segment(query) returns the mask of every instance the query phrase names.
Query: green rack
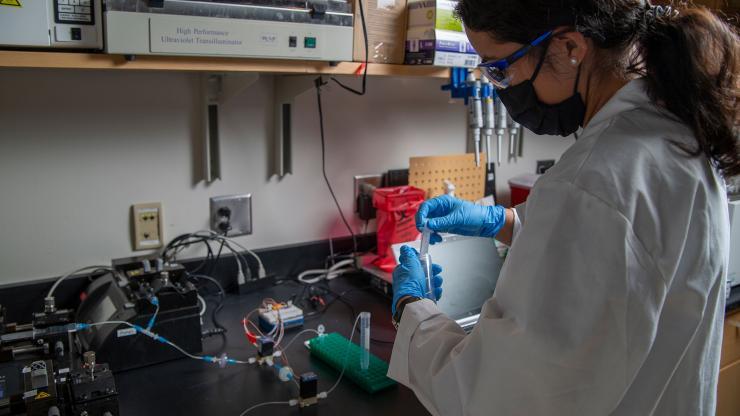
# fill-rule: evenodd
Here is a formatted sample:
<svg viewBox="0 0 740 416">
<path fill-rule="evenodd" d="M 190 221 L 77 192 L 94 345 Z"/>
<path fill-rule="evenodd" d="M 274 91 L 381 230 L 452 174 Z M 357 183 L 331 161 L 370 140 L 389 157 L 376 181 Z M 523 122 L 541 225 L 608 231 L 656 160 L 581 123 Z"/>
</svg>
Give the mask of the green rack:
<svg viewBox="0 0 740 416">
<path fill-rule="evenodd" d="M 372 394 L 396 385 L 396 382 L 387 377 L 388 363 L 370 353 L 369 369 L 361 370 L 360 362 L 362 351 L 361 347 L 351 342 L 343 336 L 335 332 L 308 340 L 308 346 L 312 355 L 322 360 L 340 373 L 344 367 L 346 358 L 346 366 L 344 376 L 347 377 L 366 391 Z"/>
</svg>

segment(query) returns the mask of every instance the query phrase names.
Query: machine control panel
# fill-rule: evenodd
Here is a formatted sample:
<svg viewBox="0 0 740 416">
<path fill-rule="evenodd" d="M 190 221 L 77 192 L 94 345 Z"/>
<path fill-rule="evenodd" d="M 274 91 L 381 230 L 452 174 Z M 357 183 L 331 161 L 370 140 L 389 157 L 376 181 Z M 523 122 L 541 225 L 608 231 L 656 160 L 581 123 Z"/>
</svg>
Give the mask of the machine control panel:
<svg viewBox="0 0 740 416">
<path fill-rule="evenodd" d="M 92 0 L 54 0 L 54 8 L 55 22 L 59 23 L 80 24 L 91 25 L 95 24 L 94 4 Z"/>
</svg>

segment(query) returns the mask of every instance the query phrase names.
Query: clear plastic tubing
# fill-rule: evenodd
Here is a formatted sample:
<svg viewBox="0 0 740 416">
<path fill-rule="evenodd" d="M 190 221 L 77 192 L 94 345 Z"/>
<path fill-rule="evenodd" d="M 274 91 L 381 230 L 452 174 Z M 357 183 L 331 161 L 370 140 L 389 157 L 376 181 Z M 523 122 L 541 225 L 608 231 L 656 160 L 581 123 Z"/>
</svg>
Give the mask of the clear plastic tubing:
<svg viewBox="0 0 740 416">
<path fill-rule="evenodd" d="M 366 370 L 369 368 L 370 356 L 370 322 L 371 316 L 370 312 L 360 312 L 360 340 L 362 351 L 361 360 L 360 365 L 362 370 Z"/>
<path fill-rule="evenodd" d="M 425 226 L 422 228 L 422 234 L 420 246 L 419 257 L 422 267 L 424 271 L 427 284 L 427 290 L 426 297 L 435 302 L 437 302 L 433 293 L 432 280 L 432 261 L 431 256 L 428 252 L 432 231 Z"/>
</svg>

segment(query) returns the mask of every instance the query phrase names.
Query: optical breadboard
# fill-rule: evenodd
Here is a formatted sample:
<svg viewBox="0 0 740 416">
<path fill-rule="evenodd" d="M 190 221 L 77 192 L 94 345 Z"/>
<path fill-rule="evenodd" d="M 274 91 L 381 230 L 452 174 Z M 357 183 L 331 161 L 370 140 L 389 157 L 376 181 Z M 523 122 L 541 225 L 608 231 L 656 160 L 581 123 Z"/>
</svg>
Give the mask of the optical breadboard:
<svg viewBox="0 0 740 416">
<path fill-rule="evenodd" d="M 371 353 L 368 370 L 362 370 L 360 364 L 362 349 L 357 344 L 351 343 L 348 339 L 337 333 L 331 333 L 309 340 L 307 344 L 312 355 L 322 360 L 339 372 L 344 368 L 344 376 L 350 379 L 370 394 L 395 386 L 396 382 L 387 377 L 388 364 Z"/>
<path fill-rule="evenodd" d="M 409 164 L 409 185 L 425 190 L 427 198 L 431 198 L 445 194 L 446 186 L 445 181 L 452 183 L 455 188 L 455 196 L 465 200 L 476 201 L 484 197 L 486 170 L 484 164 L 476 167 L 475 154 L 421 157 L 411 157 Z M 480 156 L 480 160 L 486 160 L 486 156 L 483 152 Z"/>
</svg>

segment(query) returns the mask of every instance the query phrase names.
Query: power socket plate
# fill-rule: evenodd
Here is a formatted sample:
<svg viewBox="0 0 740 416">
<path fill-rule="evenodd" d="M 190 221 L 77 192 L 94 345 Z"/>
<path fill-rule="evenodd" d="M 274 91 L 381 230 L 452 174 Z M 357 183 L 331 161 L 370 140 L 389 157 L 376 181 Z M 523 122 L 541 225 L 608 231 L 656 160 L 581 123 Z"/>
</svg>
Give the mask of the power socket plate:
<svg viewBox="0 0 740 416">
<path fill-rule="evenodd" d="M 382 174 L 369 174 L 365 175 L 354 175 L 354 192 L 353 196 L 354 204 L 354 212 L 357 212 L 358 209 L 357 204 L 357 200 L 360 193 L 360 186 L 363 184 L 369 184 L 377 188 L 381 187 L 382 178 Z"/>
<path fill-rule="evenodd" d="M 223 208 L 230 210 L 230 229 L 227 233 L 227 236 L 232 237 L 252 234 L 252 217 L 251 194 L 241 194 L 239 195 L 231 195 L 214 197 L 210 198 L 210 225 L 212 230 L 218 233 L 223 233 L 219 226 L 222 221 L 222 217 L 219 212 Z"/>
<path fill-rule="evenodd" d="M 543 174 L 548 170 L 555 165 L 555 160 L 538 160 L 536 163 L 536 173 L 539 174 Z"/>
<path fill-rule="evenodd" d="M 163 228 L 162 203 L 145 203 L 143 204 L 136 204 L 132 205 L 133 241 L 134 250 L 137 251 L 163 247 Z"/>
</svg>

